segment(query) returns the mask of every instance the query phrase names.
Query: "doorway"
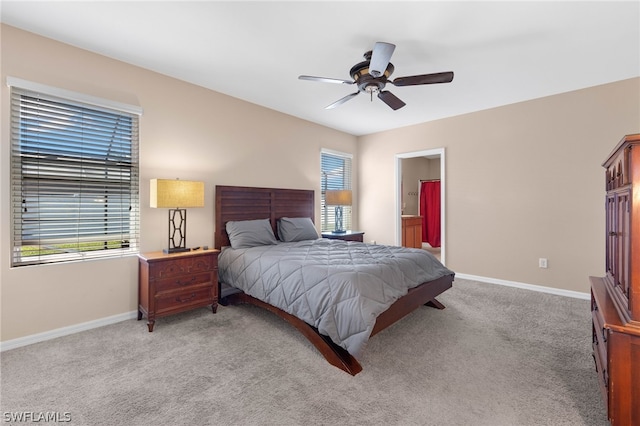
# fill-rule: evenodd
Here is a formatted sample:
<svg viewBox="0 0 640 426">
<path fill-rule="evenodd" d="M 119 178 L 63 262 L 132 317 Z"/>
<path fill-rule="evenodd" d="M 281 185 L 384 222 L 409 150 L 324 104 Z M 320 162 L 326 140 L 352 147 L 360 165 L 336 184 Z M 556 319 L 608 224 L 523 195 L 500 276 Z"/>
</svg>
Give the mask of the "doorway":
<svg viewBox="0 0 640 426">
<path fill-rule="evenodd" d="M 396 203 L 396 245 L 402 245 L 402 224 L 403 202 L 403 191 L 408 193 L 409 189 L 403 187 L 403 175 L 402 166 L 403 160 L 422 157 L 433 160 L 439 160 L 440 170 L 440 174 L 441 192 L 440 196 L 441 206 L 440 210 L 441 214 L 440 232 L 441 238 L 440 259 L 443 264 L 446 264 L 446 248 L 445 223 L 446 219 L 445 210 L 445 196 L 446 192 L 445 179 L 445 152 L 444 148 L 439 148 L 427 150 L 405 153 L 395 155 L 396 183 L 396 189 L 395 193 Z M 418 182 L 416 181 L 416 188 L 410 190 L 417 191 Z"/>
</svg>

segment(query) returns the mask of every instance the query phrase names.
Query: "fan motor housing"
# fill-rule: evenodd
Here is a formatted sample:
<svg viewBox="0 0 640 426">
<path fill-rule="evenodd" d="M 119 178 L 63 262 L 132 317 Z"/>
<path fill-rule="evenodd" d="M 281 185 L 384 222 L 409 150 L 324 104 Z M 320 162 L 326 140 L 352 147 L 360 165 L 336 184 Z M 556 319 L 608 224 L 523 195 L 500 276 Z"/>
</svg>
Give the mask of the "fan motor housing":
<svg viewBox="0 0 640 426">
<path fill-rule="evenodd" d="M 350 74 L 358 86 L 358 89 L 363 92 L 369 93 L 382 91 L 386 84 L 388 77 L 394 72 L 394 67 L 392 63 L 389 63 L 385 70 L 384 74 L 378 77 L 373 77 L 369 72 L 370 61 L 363 61 L 353 66 L 350 71 Z"/>
</svg>

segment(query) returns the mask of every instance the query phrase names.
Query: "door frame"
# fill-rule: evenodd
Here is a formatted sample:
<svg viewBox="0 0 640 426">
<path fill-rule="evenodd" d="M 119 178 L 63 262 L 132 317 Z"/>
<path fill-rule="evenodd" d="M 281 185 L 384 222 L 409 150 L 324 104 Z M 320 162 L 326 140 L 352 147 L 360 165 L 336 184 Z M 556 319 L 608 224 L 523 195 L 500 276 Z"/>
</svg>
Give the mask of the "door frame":
<svg viewBox="0 0 640 426">
<path fill-rule="evenodd" d="M 445 179 L 445 148 L 433 149 L 397 154 L 395 156 L 396 187 L 395 191 L 396 213 L 395 217 L 396 227 L 396 245 L 402 245 L 402 223 L 401 219 L 402 211 L 402 159 L 422 157 L 439 157 L 440 163 L 441 199 L 441 262 L 446 265 L 446 252 L 445 247 L 446 243 L 445 232 L 446 227 L 445 224 L 446 220 L 445 209 L 446 190 Z"/>
</svg>

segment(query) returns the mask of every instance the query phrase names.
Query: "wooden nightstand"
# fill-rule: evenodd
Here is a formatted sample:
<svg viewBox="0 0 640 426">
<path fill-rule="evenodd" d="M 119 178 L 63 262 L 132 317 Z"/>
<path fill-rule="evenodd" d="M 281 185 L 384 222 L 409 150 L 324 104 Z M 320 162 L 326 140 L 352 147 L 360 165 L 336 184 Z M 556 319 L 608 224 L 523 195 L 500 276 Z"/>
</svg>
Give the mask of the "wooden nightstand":
<svg viewBox="0 0 640 426">
<path fill-rule="evenodd" d="M 147 323 L 149 332 L 153 331 L 156 318 L 173 314 L 200 307 L 211 305 L 213 314 L 217 311 L 218 299 L 218 270 L 217 261 L 219 250 L 199 250 L 165 255 L 163 251 L 139 254 L 139 296 L 138 321 L 144 316 L 148 319 Z"/>
<path fill-rule="evenodd" d="M 363 242 L 363 238 L 364 232 L 356 231 L 347 231 L 343 233 L 323 232 L 322 234 L 322 238 L 334 239 L 338 239 L 348 241 L 354 241 Z"/>
</svg>

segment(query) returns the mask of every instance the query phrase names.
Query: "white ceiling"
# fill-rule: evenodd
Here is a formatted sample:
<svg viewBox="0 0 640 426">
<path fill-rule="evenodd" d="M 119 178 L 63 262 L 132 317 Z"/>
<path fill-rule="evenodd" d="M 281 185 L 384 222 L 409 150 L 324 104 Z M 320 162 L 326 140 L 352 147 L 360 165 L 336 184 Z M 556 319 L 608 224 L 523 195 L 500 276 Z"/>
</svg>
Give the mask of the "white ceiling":
<svg viewBox="0 0 640 426">
<path fill-rule="evenodd" d="M 362 135 L 640 76 L 640 1 L 609 2 L 543 1 L 532 2 L 430 1 L 281 2 L 155 1 L 126 2 L 60 1 L 1 1 L 0 17 L 4 23 L 301 118 L 356 135 Z M 303 81 L 297 78 L 302 74 L 350 80 L 349 71 L 378 40 L 397 45 L 392 58 L 396 77 L 454 70 L 453 83 L 406 87 L 386 87 L 408 105 L 394 112 L 380 100 L 361 94 L 332 111 L 323 107 L 355 91 L 355 86 Z"/>
</svg>

